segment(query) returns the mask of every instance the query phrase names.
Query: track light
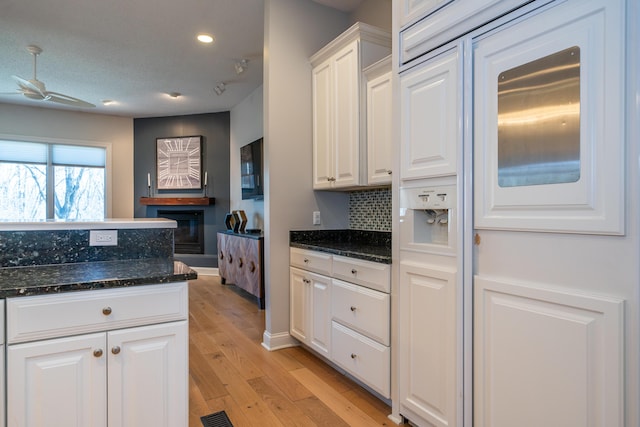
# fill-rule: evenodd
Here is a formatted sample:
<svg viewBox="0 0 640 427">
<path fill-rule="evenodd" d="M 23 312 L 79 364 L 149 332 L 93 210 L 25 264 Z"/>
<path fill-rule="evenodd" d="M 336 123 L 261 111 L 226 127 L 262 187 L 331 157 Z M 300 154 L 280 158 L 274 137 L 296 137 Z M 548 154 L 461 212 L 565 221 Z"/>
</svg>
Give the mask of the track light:
<svg viewBox="0 0 640 427">
<path fill-rule="evenodd" d="M 248 61 L 247 59 L 240 59 L 242 60 L 236 62 L 235 65 L 235 69 L 237 74 L 241 74 L 245 71 L 247 67 Z"/>
<path fill-rule="evenodd" d="M 221 82 L 214 87 L 214 90 L 217 95 L 221 95 L 226 89 L 226 85 L 222 82 Z"/>
</svg>

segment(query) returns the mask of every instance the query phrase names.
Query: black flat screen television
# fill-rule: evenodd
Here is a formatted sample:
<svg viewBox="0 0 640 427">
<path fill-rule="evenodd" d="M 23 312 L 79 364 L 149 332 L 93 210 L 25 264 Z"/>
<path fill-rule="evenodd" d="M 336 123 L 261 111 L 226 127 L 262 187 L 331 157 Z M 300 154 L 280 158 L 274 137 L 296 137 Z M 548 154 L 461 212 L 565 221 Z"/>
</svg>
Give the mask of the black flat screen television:
<svg viewBox="0 0 640 427">
<path fill-rule="evenodd" d="M 263 199 L 263 138 L 260 138 L 240 148 L 241 176 L 242 199 Z"/>
</svg>

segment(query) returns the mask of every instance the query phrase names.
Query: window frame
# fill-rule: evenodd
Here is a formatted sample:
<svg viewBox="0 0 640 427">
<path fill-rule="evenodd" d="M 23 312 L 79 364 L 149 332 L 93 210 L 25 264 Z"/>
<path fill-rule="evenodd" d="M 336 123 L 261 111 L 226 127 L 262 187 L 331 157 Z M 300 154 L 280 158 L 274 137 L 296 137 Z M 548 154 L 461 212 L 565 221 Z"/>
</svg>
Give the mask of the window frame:
<svg viewBox="0 0 640 427">
<path fill-rule="evenodd" d="M 106 141 L 84 140 L 67 139 L 50 137 L 42 137 L 19 135 L 4 134 L 0 133 L 0 140 L 30 143 L 39 143 L 48 144 L 47 179 L 47 194 L 53 194 L 53 179 L 49 177 L 49 172 L 53 172 L 53 166 L 51 162 L 51 153 L 53 145 L 72 145 L 105 149 L 105 195 L 104 218 L 112 218 L 112 143 Z M 49 206 L 53 207 L 53 198 L 48 197 L 46 201 L 47 220 L 55 220 L 49 215 L 53 213 Z"/>
</svg>

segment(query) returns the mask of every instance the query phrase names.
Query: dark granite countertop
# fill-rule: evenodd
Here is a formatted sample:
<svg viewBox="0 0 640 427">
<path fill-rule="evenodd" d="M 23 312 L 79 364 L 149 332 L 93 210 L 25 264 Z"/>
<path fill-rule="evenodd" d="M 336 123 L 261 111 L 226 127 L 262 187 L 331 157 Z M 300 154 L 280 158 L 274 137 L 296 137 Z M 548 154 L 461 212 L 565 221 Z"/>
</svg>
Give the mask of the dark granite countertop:
<svg viewBox="0 0 640 427">
<path fill-rule="evenodd" d="M 171 259 L 134 259 L 136 260 L 102 261 L 18 267 L 0 268 L 0 298 L 59 293 L 73 291 L 103 289 L 183 281 L 197 278 L 197 273 L 182 262 Z"/>
<path fill-rule="evenodd" d="M 392 260 L 391 253 L 391 232 L 386 232 L 351 230 L 315 230 L 313 231 L 290 231 L 290 246 L 293 247 L 323 252 L 348 257 L 387 264 L 391 264 Z"/>
</svg>

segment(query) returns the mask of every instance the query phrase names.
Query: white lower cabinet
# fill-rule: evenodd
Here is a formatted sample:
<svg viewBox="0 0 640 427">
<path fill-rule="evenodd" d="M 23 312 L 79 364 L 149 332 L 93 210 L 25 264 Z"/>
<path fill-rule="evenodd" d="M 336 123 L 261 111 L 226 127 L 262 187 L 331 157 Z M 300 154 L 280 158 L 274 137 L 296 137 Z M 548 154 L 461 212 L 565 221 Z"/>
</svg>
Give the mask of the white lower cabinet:
<svg viewBox="0 0 640 427">
<path fill-rule="evenodd" d="M 292 267 L 290 271 L 291 300 L 290 319 L 290 329 L 291 335 L 324 356 L 329 358 L 330 352 L 330 330 L 331 326 L 330 309 L 331 278 Z"/>
<path fill-rule="evenodd" d="M 37 313 L 44 324 L 50 315 L 74 318 L 77 330 L 82 331 L 82 324 L 92 316 L 83 317 L 81 307 L 90 303 L 99 296 L 103 300 L 99 315 L 103 317 L 102 331 L 21 342 L 8 340 L 7 353 L 7 425 L 13 427 L 25 426 L 106 427 L 130 427 L 146 425 L 169 427 L 188 425 L 188 324 L 187 283 L 170 284 L 8 299 L 7 322 L 20 317 L 22 311 Z M 140 292 L 147 292 L 151 301 L 175 297 L 177 301 L 166 301 L 167 305 L 181 305 L 179 312 L 166 316 L 176 321 L 153 324 L 153 316 L 139 319 L 135 322 L 143 325 L 117 329 L 117 325 L 134 321 L 125 317 L 132 312 L 132 301 L 139 303 Z M 20 325 L 11 325 L 21 337 Z M 59 310 L 63 307 L 72 310 L 63 315 Z M 89 329 L 96 329 L 95 323 L 87 322 Z M 144 312 L 147 304 L 141 303 L 140 312 Z M 53 336 L 53 330 L 47 329 L 46 336 Z M 38 336 L 38 330 L 29 330 L 33 336 Z M 63 302 L 66 296 L 76 303 Z"/>
<path fill-rule="evenodd" d="M 390 347 L 381 344 L 334 321 L 332 325 L 332 360 L 343 368 L 362 381 L 385 398 L 390 398 Z"/>
<path fill-rule="evenodd" d="M 291 306 L 290 331 L 291 335 L 336 364 L 383 397 L 390 398 L 390 297 L 390 265 L 295 248 L 291 248 L 290 287 Z M 319 270 L 327 275 L 318 274 Z M 315 271 L 307 271 L 305 267 Z"/>
</svg>

